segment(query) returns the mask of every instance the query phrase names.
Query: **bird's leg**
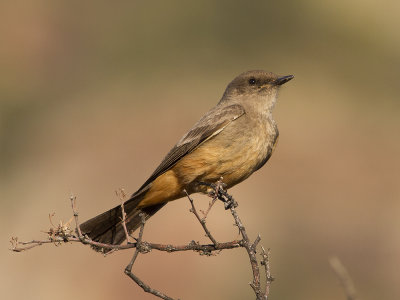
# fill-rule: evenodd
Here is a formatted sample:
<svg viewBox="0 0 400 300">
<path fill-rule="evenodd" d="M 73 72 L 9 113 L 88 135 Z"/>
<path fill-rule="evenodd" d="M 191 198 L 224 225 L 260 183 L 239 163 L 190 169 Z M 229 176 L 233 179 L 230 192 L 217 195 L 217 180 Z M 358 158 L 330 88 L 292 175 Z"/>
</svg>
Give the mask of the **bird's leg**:
<svg viewBox="0 0 400 300">
<path fill-rule="evenodd" d="M 238 205 L 237 203 L 231 195 L 227 193 L 226 186 L 227 185 L 222 182 L 222 179 L 214 183 L 199 182 L 200 185 L 204 185 L 210 188 L 208 195 L 213 198 L 216 198 L 222 201 L 226 210 L 230 209 L 232 207 L 237 207 Z"/>
<path fill-rule="evenodd" d="M 233 207 L 235 207 L 234 208 L 238 206 L 238 204 L 230 194 L 228 194 L 226 190 L 222 188 L 221 188 L 216 192 L 218 192 L 217 197 L 222 201 L 223 201 L 225 209 L 227 210 Z"/>
</svg>

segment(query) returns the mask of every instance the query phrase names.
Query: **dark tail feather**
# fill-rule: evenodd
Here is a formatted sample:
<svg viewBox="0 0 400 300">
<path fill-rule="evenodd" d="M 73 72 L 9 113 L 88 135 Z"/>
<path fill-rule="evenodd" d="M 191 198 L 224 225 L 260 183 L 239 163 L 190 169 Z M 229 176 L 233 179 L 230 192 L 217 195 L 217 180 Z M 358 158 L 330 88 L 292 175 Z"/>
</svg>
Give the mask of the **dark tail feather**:
<svg viewBox="0 0 400 300">
<path fill-rule="evenodd" d="M 121 206 L 117 206 L 87 221 L 80 225 L 81 231 L 94 241 L 105 244 L 120 245 L 126 238 L 122 223 L 122 211 Z M 124 208 L 126 215 L 126 225 L 129 233 L 140 227 L 141 221 L 140 213 L 144 213 L 147 220 L 166 204 L 159 204 L 140 209 L 136 207 L 140 202 L 142 198 L 142 194 L 132 198 L 124 203 Z M 97 250 L 106 253 L 112 249 L 94 248 Z"/>
</svg>

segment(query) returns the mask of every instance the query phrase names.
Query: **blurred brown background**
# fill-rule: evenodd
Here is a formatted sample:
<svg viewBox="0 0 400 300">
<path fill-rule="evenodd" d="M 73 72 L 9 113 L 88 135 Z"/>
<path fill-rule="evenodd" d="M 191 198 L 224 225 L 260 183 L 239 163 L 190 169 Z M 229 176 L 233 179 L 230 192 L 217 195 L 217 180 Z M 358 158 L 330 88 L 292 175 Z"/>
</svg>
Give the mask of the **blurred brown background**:
<svg viewBox="0 0 400 300">
<path fill-rule="evenodd" d="M 282 88 L 275 114 L 281 133 L 279 144 L 269 163 L 245 182 L 230 190 L 240 203 L 239 212 L 253 238 L 260 232 L 263 246 L 272 248 L 272 272 L 276 278 L 271 291 L 271 299 L 345 299 L 343 292 L 327 261 L 332 254 L 339 256 L 351 274 L 362 299 L 400 299 L 400 183 L 399 99 L 400 57 L 400 1 L 322 1 L 305 0 L 301 1 L 155 1 L 86 2 L 78 1 L 9 1 L 0 4 L 0 149 L 1 233 L 0 280 L 3 299 L 152 299 L 122 273 L 132 254 L 128 250 L 105 258 L 80 245 L 44 246 L 18 255 L 7 250 L 9 237 L 16 235 L 22 240 L 46 237 L 39 231 L 49 229 L 48 213 L 56 212 L 55 221 L 72 217 L 68 198 L 71 193 L 77 194 L 81 221 L 118 204 L 113 191 L 123 186 L 129 194 L 134 192 L 150 174 L 170 148 L 201 115 L 217 103 L 229 81 L 241 72 L 252 69 L 263 69 L 284 75 L 293 74 L 297 77 Z M 170 254 L 155 252 L 140 257 L 134 269 L 148 283 L 174 297 L 185 299 L 254 299 L 250 288 L 251 270 L 244 250 L 231 250 L 214 257 L 201 257 L 194 253 Z M 200 226 L 189 212 L 188 200 L 180 200 L 168 205 L 147 224 L 145 240 L 181 244 L 193 239 L 207 242 Z M 231 218 L 219 204 L 210 215 L 209 225 L 218 240 L 225 241 L 238 237 Z M 208 198 L 196 195 L 197 202 L 205 208 Z"/>
</svg>

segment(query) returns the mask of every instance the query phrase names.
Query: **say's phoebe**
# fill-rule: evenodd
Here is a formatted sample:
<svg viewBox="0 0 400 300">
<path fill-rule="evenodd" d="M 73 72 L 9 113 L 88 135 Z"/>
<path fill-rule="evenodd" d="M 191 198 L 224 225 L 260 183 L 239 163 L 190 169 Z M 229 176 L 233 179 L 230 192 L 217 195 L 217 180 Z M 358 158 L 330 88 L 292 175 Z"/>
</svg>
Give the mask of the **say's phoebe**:
<svg viewBox="0 0 400 300">
<path fill-rule="evenodd" d="M 131 232 L 135 230 L 140 226 L 141 220 L 140 213 L 144 213 L 148 219 L 168 202 L 183 197 L 186 189 L 189 194 L 198 192 L 207 193 L 209 187 L 206 185 L 214 183 L 222 177 L 225 184 L 229 188 L 243 181 L 265 164 L 272 154 L 278 139 L 278 131 L 277 126 L 272 116 L 272 111 L 276 102 L 279 87 L 293 78 L 293 74 L 280 77 L 272 73 L 257 70 L 243 73 L 234 79 L 227 87 L 219 103 L 209 111 L 187 132 L 169 152 L 147 181 L 124 203 L 127 229 Z M 97 216 L 87 221 L 81 225 L 81 231 L 95 241 L 108 244 L 121 244 L 125 239 L 125 233 L 121 223 L 121 206 L 116 207 Z"/>
</svg>

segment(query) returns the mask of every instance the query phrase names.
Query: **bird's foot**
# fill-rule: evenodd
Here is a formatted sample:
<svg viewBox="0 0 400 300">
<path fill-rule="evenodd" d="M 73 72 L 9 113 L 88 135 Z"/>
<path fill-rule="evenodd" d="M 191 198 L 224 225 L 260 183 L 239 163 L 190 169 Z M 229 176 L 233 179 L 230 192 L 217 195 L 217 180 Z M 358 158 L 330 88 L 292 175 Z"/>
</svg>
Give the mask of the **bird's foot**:
<svg viewBox="0 0 400 300">
<path fill-rule="evenodd" d="M 215 198 L 221 200 L 224 204 L 225 210 L 227 210 L 233 207 L 234 208 L 238 206 L 238 204 L 231 195 L 227 192 L 226 188 L 226 184 L 223 183 L 222 180 L 220 180 L 216 182 L 218 183 L 200 183 L 209 187 L 210 191 L 208 192 L 209 196 L 215 199 Z"/>
<path fill-rule="evenodd" d="M 221 188 L 218 192 L 218 199 L 220 199 L 224 204 L 225 210 L 232 209 L 230 208 L 235 208 L 239 205 L 238 204 L 230 194 L 228 194 L 226 190 L 222 189 Z"/>
</svg>

